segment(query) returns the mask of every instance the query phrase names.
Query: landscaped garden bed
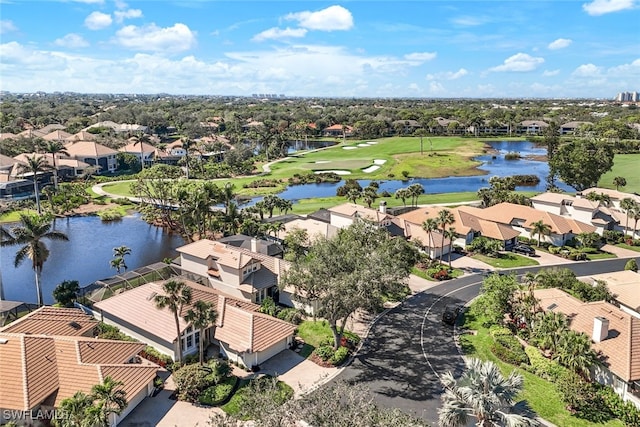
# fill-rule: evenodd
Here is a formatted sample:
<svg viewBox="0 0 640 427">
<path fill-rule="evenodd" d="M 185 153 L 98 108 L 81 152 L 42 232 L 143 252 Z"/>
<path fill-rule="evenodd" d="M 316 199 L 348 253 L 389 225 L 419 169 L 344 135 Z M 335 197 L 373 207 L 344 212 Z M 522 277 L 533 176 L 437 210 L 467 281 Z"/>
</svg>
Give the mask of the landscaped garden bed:
<svg viewBox="0 0 640 427">
<path fill-rule="evenodd" d="M 299 355 L 305 357 L 321 366 L 328 367 L 339 366 L 347 359 L 349 355 L 356 347 L 360 340 L 357 335 L 346 330 L 337 350 L 333 348 L 333 335 L 327 321 L 311 321 L 307 320 L 302 322 L 298 327 L 298 342 L 303 345 L 299 349 Z"/>
</svg>

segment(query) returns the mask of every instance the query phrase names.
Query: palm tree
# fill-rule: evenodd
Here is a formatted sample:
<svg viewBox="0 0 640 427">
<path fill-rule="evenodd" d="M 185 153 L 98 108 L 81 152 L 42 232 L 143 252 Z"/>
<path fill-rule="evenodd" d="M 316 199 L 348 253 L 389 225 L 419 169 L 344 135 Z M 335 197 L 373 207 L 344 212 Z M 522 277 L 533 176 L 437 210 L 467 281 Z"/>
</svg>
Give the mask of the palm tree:
<svg viewBox="0 0 640 427">
<path fill-rule="evenodd" d="M 514 400 L 523 387 L 523 378 L 514 371 L 505 379 L 497 366 L 491 361 L 483 362 L 477 359 L 473 358 L 466 361 L 467 369 L 460 378 L 456 379 L 450 371 L 442 376 L 441 381 L 445 389 L 443 396 L 443 406 L 439 411 L 439 425 L 443 427 L 461 427 L 469 425 L 470 417 L 477 418 L 476 426 L 480 427 L 503 426 L 518 427 L 539 425 L 536 421 L 523 415 L 515 414 L 510 412 L 515 405 Z"/>
<path fill-rule="evenodd" d="M 615 184 L 617 192 L 619 189 L 619 187 L 625 187 L 627 184 L 627 182 L 625 178 L 620 176 L 616 176 L 613 180 L 613 184 L 614 186 Z"/>
<path fill-rule="evenodd" d="M 101 384 L 97 384 L 92 387 L 92 397 L 95 403 L 100 410 L 100 425 L 106 427 L 111 426 L 110 418 L 112 414 L 118 415 L 121 414 L 128 404 L 126 397 L 126 393 L 122 388 L 123 383 L 119 381 L 115 381 L 111 376 L 106 376 Z"/>
<path fill-rule="evenodd" d="M 185 162 L 186 178 L 188 181 L 189 177 L 189 150 L 193 147 L 194 143 L 191 139 L 187 138 L 182 141 L 182 147 L 185 151 Z"/>
<path fill-rule="evenodd" d="M 538 346 L 543 350 L 548 350 L 551 354 L 555 354 L 557 352 L 559 340 L 563 333 L 568 330 L 568 325 L 566 317 L 564 314 L 551 311 L 537 313 L 533 321 L 533 326 L 531 332 L 532 336 L 538 340 Z"/>
<path fill-rule="evenodd" d="M 58 176 L 57 159 L 57 155 L 62 154 L 69 156 L 68 152 L 64 145 L 59 141 L 48 141 L 44 147 L 44 151 L 52 155 L 52 159 L 54 174 L 54 187 L 57 191 L 58 187 Z"/>
<path fill-rule="evenodd" d="M 402 200 L 404 206 L 406 207 L 406 198 L 410 197 L 409 196 L 407 189 L 403 188 L 396 190 L 395 195 L 395 199 L 399 199 Z"/>
<path fill-rule="evenodd" d="M 416 183 L 415 184 L 411 184 L 407 189 L 407 191 L 412 200 L 412 205 L 417 206 L 419 196 L 425 193 L 424 187 L 420 184 Z"/>
<path fill-rule="evenodd" d="M 597 356 L 591 347 L 591 338 L 586 334 L 570 330 L 565 330 L 561 335 L 557 344 L 557 351 L 554 357 L 559 363 L 581 375 L 588 379 L 590 372 L 590 367 L 597 362 Z"/>
<path fill-rule="evenodd" d="M 154 301 L 158 309 L 168 308 L 173 313 L 176 327 L 178 346 L 176 361 L 181 363 L 182 355 L 182 343 L 179 319 L 179 314 L 181 311 L 183 306 L 191 302 L 191 288 L 187 286 L 184 282 L 171 280 L 162 284 L 162 290 L 164 294 L 159 294 L 154 297 Z"/>
<path fill-rule="evenodd" d="M 640 219 L 640 203 L 636 203 L 629 212 L 631 215 L 631 217 L 634 221 L 634 226 L 632 234 L 632 238 L 633 236 L 635 239 L 635 235 L 637 231 L 637 224 Z"/>
<path fill-rule="evenodd" d="M 51 231 L 52 224 L 46 216 L 22 214 L 20 216 L 21 225 L 13 227 L 10 232 L 5 234 L 0 242 L 0 246 L 23 245 L 17 252 L 14 261 L 15 268 L 17 267 L 28 257 L 32 262 L 32 267 L 35 273 L 35 283 L 37 291 L 38 305 L 43 306 L 43 297 L 41 285 L 41 275 L 43 267 L 49 255 L 49 251 L 42 239 L 69 241 L 68 237 L 64 233 L 57 231 Z"/>
<path fill-rule="evenodd" d="M 124 267 L 126 271 L 126 266 L 123 258 L 121 257 L 114 257 L 110 262 L 110 266 L 115 269 L 116 269 L 118 274 L 120 274 L 121 270 Z"/>
<path fill-rule="evenodd" d="M 83 427 L 87 425 L 87 412 L 90 407 L 93 406 L 93 399 L 88 395 L 78 390 L 72 397 L 67 398 L 62 401 L 57 409 L 54 424 L 59 427 Z"/>
<path fill-rule="evenodd" d="M 126 271 L 128 267 L 127 266 L 124 257 L 131 254 L 131 249 L 128 247 L 124 245 L 112 249 L 114 250 L 113 251 L 115 259 L 119 258 L 122 260 L 121 267 Z M 112 266 L 113 268 L 113 264 L 112 262 Z"/>
<path fill-rule="evenodd" d="M 36 201 L 38 215 L 42 214 L 41 213 L 41 209 L 39 192 L 38 183 L 38 174 L 49 170 L 52 168 L 48 164 L 44 156 L 33 155 L 32 157 L 26 156 L 27 162 L 19 165 L 19 173 L 23 175 L 26 173 L 32 173 L 33 175 L 34 190 Z"/>
<path fill-rule="evenodd" d="M 428 239 L 427 246 L 429 250 L 429 254 L 430 253 L 432 237 L 432 233 L 438 229 L 438 223 L 436 219 L 432 218 L 428 218 L 422 223 L 422 227 L 425 232 L 427 233 Z"/>
<path fill-rule="evenodd" d="M 141 169 L 145 169 L 144 154 L 144 145 L 145 143 L 150 141 L 149 137 L 146 135 L 144 135 L 138 138 L 137 138 L 133 145 L 134 147 L 139 144 L 140 146 L 140 157 Z"/>
<path fill-rule="evenodd" d="M 443 256 L 444 242 L 444 238 L 446 234 L 446 227 L 454 223 L 455 222 L 455 218 L 452 212 L 447 209 L 442 209 L 438 214 L 436 220 L 442 231 L 442 236 L 443 238 L 441 242 L 442 248 L 441 252 L 440 261 L 442 263 Z"/>
<path fill-rule="evenodd" d="M 204 363 L 204 352 L 203 345 L 205 329 L 216 323 L 218 314 L 214 309 L 212 304 L 199 300 L 194 305 L 191 309 L 189 309 L 184 317 L 184 320 L 189 323 L 195 328 L 199 330 L 199 361 L 202 366 Z"/>
<path fill-rule="evenodd" d="M 540 247 L 541 241 L 543 235 L 550 235 L 551 231 L 551 226 L 543 222 L 543 220 L 539 220 L 531 224 L 531 229 L 530 236 L 538 236 L 538 241 L 537 246 Z"/>
<path fill-rule="evenodd" d="M 456 231 L 454 227 L 449 227 L 445 233 L 445 237 L 450 240 L 449 241 L 449 245 L 448 258 L 449 267 L 451 268 L 451 254 L 452 250 L 453 242 L 456 239 L 457 235 Z"/>
<path fill-rule="evenodd" d="M 634 206 L 638 204 L 637 203 L 636 201 L 630 198 L 625 198 L 621 200 L 620 204 L 620 208 L 625 212 L 626 218 L 625 230 L 625 234 L 627 234 L 628 230 L 629 214 L 634 208 Z"/>
<path fill-rule="evenodd" d="M 228 181 L 224 186 L 220 195 L 221 201 L 225 207 L 225 214 L 228 215 L 230 214 L 231 206 L 232 202 L 234 202 L 236 198 L 236 194 L 234 192 L 234 185 Z"/>
</svg>

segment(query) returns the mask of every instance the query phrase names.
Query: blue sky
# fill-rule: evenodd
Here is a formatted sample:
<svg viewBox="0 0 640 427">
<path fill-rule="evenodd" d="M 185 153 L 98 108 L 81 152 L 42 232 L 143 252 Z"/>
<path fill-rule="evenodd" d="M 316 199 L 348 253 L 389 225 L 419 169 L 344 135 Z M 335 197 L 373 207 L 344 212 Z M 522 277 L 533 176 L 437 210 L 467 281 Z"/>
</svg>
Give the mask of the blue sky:
<svg viewBox="0 0 640 427">
<path fill-rule="evenodd" d="M 222 95 L 250 95 L 256 93 L 274 93 L 295 96 L 366 97 L 559 97 L 612 98 L 620 91 L 640 91 L 640 0 L 384 1 L 219 1 L 197 0 L 174 1 L 68 0 L 52 1 L 0 0 L 0 89 L 14 92 L 65 91 L 96 93 L 157 93 Z"/>
</svg>

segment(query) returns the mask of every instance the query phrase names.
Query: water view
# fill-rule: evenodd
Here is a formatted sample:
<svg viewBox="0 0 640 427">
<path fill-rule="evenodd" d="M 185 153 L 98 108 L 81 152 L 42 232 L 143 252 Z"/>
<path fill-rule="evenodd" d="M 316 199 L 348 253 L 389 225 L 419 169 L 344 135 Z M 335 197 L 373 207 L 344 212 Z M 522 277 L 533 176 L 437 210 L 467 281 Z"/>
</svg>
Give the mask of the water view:
<svg viewBox="0 0 640 427">
<path fill-rule="evenodd" d="M 113 255 L 113 248 L 124 245 L 131 249 L 131 254 L 125 257 L 129 270 L 161 261 L 165 258 L 176 256 L 175 249 L 185 242 L 180 236 L 166 233 L 161 229 L 141 221 L 139 215 L 132 215 L 115 222 L 103 222 L 97 217 L 77 217 L 55 220 L 55 229 L 65 233 L 69 238 L 69 242 L 45 241 L 51 253 L 48 260 L 44 265 L 42 280 L 44 302 L 50 304 L 54 302 L 52 291 L 63 280 L 76 280 L 83 286 L 113 275 L 117 272 L 109 265 Z M 20 267 L 15 268 L 13 262 L 18 246 L 0 247 L 0 266 L 6 299 L 36 303 L 37 299 L 33 272 L 30 261 L 26 259 Z"/>
</svg>

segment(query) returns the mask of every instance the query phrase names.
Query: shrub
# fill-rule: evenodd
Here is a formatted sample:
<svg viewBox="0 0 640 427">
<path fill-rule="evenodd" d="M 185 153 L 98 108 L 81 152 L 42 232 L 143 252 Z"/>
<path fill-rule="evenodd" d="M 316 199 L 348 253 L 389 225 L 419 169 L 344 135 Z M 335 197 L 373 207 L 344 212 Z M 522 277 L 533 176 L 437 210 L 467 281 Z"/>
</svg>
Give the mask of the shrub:
<svg viewBox="0 0 640 427">
<path fill-rule="evenodd" d="M 559 254 L 562 249 L 561 247 L 555 246 L 550 246 L 548 249 L 549 253 L 554 254 Z"/>
<path fill-rule="evenodd" d="M 603 423 L 611 419 L 612 415 L 605 403 L 604 399 L 598 393 L 598 385 L 584 380 L 577 374 L 568 370 L 561 376 L 556 384 L 558 390 L 571 411 L 578 417 L 596 423 Z"/>
<path fill-rule="evenodd" d="M 638 266 L 636 260 L 633 258 L 632 257 L 625 265 L 624 270 L 629 270 L 634 272 L 638 272 Z"/>
<path fill-rule="evenodd" d="M 615 244 L 624 242 L 625 237 L 623 232 L 619 231 L 611 230 L 605 230 L 603 233 L 603 237 L 606 242 L 611 244 Z"/>
<path fill-rule="evenodd" d="M 511 331 L 508 328 L 496 325 L 492 325 L 489 329 L 489 332 L 491 336 L 495 338 L 501 336 L 509 336 L 513 335 Z"/>
<path fill-rule="evenodd" d="M 540 350 L 532 346 L 527 346 L 524 350 L 529 359 L 529 366 L 527 369 L 536 375 L 542 378 L 556 383 L 560 378 L 568 372 L 568 370 L 555 361 L 547 358 L 540 352 Z"/>
<path fill-rule="evenodd" d="M 73 302 L 77 299 L 77 295 L 79 291 L 79 282 L 75 281 L 65 280 L 58 285 L 53 291 L 53 295 L 56 301 L 60 304 L 66 307 L 73 307 Z"/>
<path fill-rule="evenodd" d="M 495 338 L 494 344 L 490 348 L 493 354 L 501 360 L 507 363 L 518 366 L 529 363 L 528 357 L 519 341 L 511 334 L 509 335 L 500 335 Z"/>
<path fill-rule="evenodd" d="M 137 341 L 121 332 L 117 327 L 106 324 L 102 322 L 98 324 L 98 338 L 115 340 L 126 341 Z"/>
<path fill-rule="evenodd" d="M 302 322 L 303 318 L 301 311 L 295 308 L 286 308 L 279 311 L 277 316 L 279 320 L 280 319 L 296 325 L 300 324 Z"/>
<path fill-rule="evenodd" d="M 440 269 L 434 274 L 432 276 L 434 279 L 439 281 L 446 280 L 450 279 L 451 277 L 448 271 L 444 269 Z"/>
<path fill-rule="evenodd" d="M 347 347 L 340 347 L 335 352 L 331 358 L 331 363 L 336 366 L 340 365 L 344 362 L 347 357 L 349 353 L 349 351 Z"/>
<path fill-rule="evenodd" d="M 208 377 L 210 370 L 205 367 L 198 364 L 192 364 L 179 368 L 173 375 L 174 380 L 179 399 L 190 402 L 197 402 L 198 398 L 202 391 L 214 384 Z"/>
<path fill-rule="evenodd" d="M 144 350 L 140 354 L 140 356 L 152 362 L 157 364 L 162 367 L 166 367 L 170 366 L 173 362 L 172 358 L 169 356 L 161 353 L 154 348 L 150 346 L 146 346 Z"/>
<path fill-rule="evenodd" d="M 238 379 L 237 377 L 230 377 L 223 382 L 213 386 L 208 387 L 198 398 L 199 403 L 206 405 L 215 406 L 223 404 L 227 401 L 234 389 Z"/>
<path fill-rule="evenodd" d="M 626 401 L 626 402 L 616 393 L 609 387 L 602 387 L 597 393 L 610 413 L 624 423 L 628 427 L 636 427 L 640 426 L 640 411 L 632 402 Z"/>
<path fill-rule="evenodd" d="M 318 357 L 319 357 L 324 361 L 326 361 L 333 357 L 335 352 L 332 346 L 328 345 L 320 345 L 322 346 L 317 347 L 314 351 Z"/>
<path fill-rule="evenodd" d="M 108 209 L 108 210 L 100 212 L 98 214 L 102 221 L 113 221 L 122 219 L 122 215 L 123 216 L 120 212 L 116 210 Z"/>
</svg>

